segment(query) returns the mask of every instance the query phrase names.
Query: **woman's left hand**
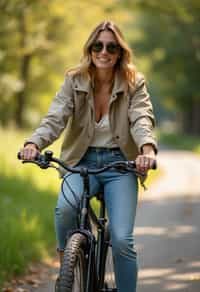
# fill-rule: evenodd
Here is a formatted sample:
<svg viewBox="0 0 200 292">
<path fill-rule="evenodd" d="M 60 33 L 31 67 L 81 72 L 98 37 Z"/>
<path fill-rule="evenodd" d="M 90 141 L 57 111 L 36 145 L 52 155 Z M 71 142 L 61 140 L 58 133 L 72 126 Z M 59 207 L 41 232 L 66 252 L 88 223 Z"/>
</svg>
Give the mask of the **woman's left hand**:
<svg viewBox="0 0 200 292">
<path fill-rule="evenodd" d="M 136 161 L 136 169 L 140 172 L 146 173 L 149 169 L 152 169 L 153 165 L 154 165 L 156 160 L 156 155 L 153 146 L 149 144 L 144 144 L 142 148 L 143 153 L 137 156 Z"/>
</svg>

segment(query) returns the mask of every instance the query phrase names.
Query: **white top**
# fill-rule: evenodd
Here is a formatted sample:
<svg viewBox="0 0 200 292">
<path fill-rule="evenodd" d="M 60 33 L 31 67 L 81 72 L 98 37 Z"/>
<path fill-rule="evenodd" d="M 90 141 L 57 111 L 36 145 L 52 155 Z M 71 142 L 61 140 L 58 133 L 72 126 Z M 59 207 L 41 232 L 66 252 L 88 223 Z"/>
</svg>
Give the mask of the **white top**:
<svg viewBox="0 0 200 292">
<path fill-rule="evenodd" d="M 103 116 L 99 122 L 95 122 L 95 130 L 93 139 L 90 146 L 95 147 L 102 147 L 111 148 L 118 147 L 113 138 L 112 135 L 110 127 L 109 117 L 107 113 L 106 115 Z"/>
</svg>

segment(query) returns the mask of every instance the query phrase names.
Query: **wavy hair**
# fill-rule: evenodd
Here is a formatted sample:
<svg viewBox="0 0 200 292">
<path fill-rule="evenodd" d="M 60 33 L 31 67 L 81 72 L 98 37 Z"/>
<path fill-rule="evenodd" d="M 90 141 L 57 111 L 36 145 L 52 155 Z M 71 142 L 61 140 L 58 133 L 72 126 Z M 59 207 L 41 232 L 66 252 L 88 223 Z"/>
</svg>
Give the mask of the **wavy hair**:
<svg viewBox="0 0 200 292">
<path fill-rule="evenodd" d="M 91 46 L 97 38 L 100 32 L 107 30 L 112 32 L 115 36 L 121 48 L 121 54 L 116 64 L 116 70 L 118 70 L 123 79 L 127 81 L 128 85 L 132 87 L 135 83 L 136 69 L 135 65 L 132 62 L 132 52 L 130 48 L 125 40 L 123 35 L 119 28 L 113 22 L 109 21 L 102 22 L 93 30 L 85 44 L 83 48 L 83 54 L 81 58 L 80 63 L 75 67 L 66 71 L 66 74 L 74 75 L 81 74 L 86 75 L 91 78 L 93 78 L 93 72 L 94 66 L 92 62 L 91 54 L 90 50 Z"/>
</svg>

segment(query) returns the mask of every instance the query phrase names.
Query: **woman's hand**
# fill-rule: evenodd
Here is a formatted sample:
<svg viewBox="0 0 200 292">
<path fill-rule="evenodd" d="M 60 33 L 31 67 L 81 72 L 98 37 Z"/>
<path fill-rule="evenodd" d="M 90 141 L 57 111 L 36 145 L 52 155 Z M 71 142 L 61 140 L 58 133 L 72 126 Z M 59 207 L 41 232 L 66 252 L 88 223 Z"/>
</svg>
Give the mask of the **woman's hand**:
<svg viewBox="0 0 200 292">
<path fill-rule="evenodd" d="M 34 160 L 36 157 L 40 152 L 36 144 L 32 143 L 28 143 L 28 144 L 24 146 L 24 148 L 20 150 L 20 153 L 21 159 L 26 160 Z"/>
<path fill-rule="evenodd" d="M 144 146 L 143 144 L 142 151 L 143 152 L 142 154 L 137 156 L 136 161 L 136 168 L 139 172 L 143 172 L 144 173 L 148 171 L 148 170 L 152 168 L 156 160 L 156 156 L 155 151 L 152 145 L 150 144 L 145 144 Z"/>
</svg>

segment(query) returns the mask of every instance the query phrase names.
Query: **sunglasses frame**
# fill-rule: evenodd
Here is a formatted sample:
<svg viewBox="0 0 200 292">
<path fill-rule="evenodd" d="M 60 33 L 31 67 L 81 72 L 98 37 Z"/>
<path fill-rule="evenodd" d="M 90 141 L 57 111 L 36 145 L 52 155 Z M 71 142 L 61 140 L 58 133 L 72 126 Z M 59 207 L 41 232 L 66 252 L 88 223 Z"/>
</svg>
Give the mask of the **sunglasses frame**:
<svg viewBox="0 0 200 292">
<path fill-rule="evenodd" d="M 92 52 L 96 53 L 100 53 L 104 48 L 104 47 L 106 48 L 106 52 L 113 55 L 117 53 L 118 51 L 119 53 L 120 47 L 121 49 L 120 45 L 115 42 L 111 42 L 113 41 L 106 43 L 101 42 L 103 41 L 97 41 L 93 43 L 90 48 Z M 96 46 L 99 45 L 99 49 L 97 46 L 95 50 L 95 46 Z"/>
</svg>

